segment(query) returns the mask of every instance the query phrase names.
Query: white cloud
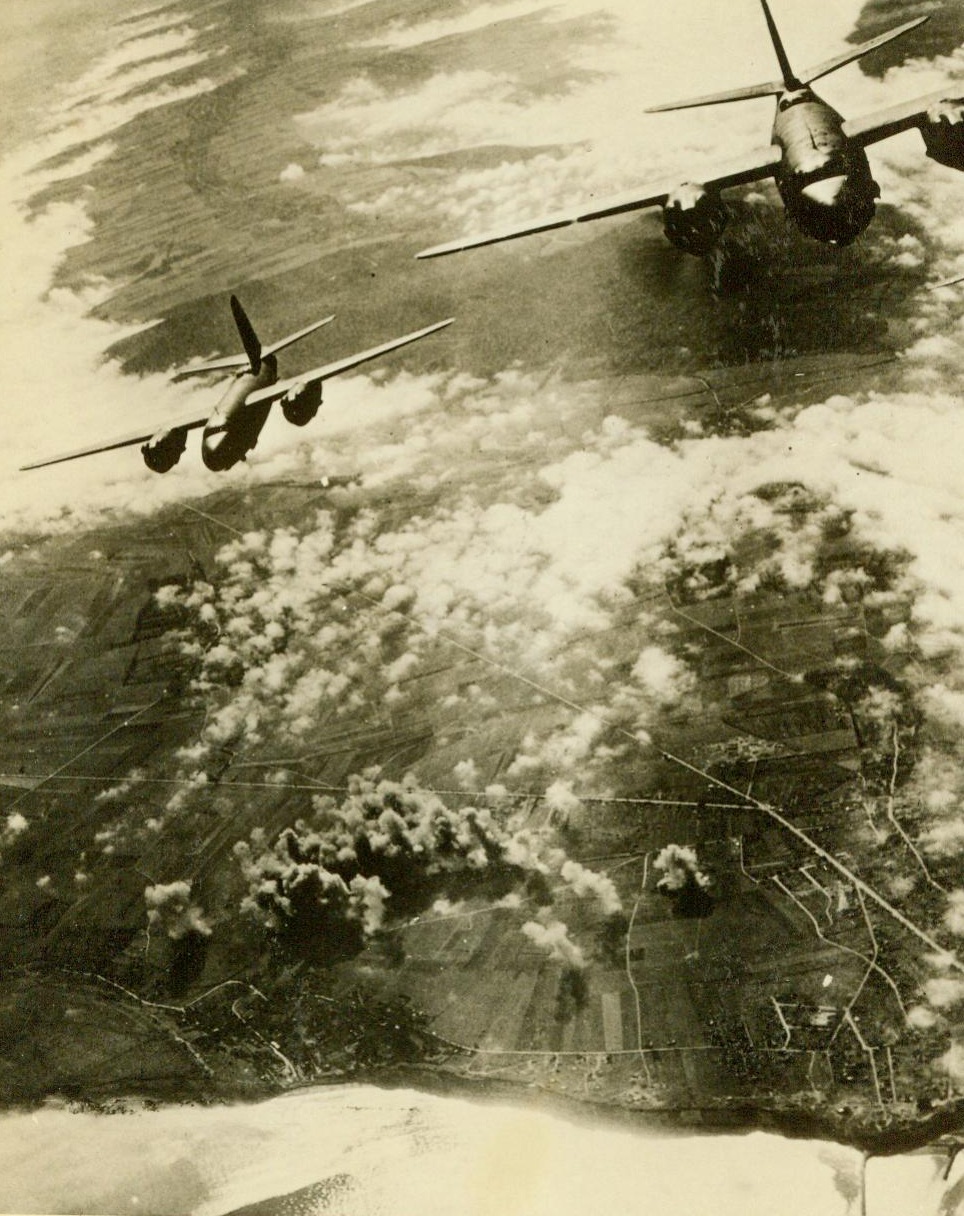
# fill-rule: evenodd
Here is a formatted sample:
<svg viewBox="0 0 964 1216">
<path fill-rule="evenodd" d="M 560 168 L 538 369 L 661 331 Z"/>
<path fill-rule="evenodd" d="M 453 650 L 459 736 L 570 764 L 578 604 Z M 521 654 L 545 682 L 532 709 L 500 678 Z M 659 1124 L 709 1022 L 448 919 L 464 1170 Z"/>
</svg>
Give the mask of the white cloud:
<svg viewBox="0 0 964 1216">
<path fill-rule="evenodd" d="M 479 4 L 456 16 L 427 21 L 409 22 L 403 19 L 390 22 L 375 38 L 360 45 L 401 49 L 412 47 L 443 38 L 473 32 L 495 23 L 528 15 L 545 8 L 541 0 L 505 0 L 498 4 Z"/>
<path fill-rule="evenodd" d="M 670 892 L 680 892 L 691 883 L 704 890 L 710 886 L 710 879 L 700 870 L 696 852 L 692 847 L 669 844 L 658 853 L 653 862 L 653 869 L 661 875 L 657 883 L 659 889 Z"/>
<path fill-rule="evenodd" d="M 456 763 L 453 770 L 456 781 L 460 788 L 467 790 L 478 789 L 480 777 L 477 765 L 471 758 L 466 758 Z"/>
<path fill-rule="evenodd" d="M 586 868 L 580 863 L 570 859 L 563 864 L 560 871 L 560 877 L 572 889 L 573 893 L 580 897 L 591 895 L 597 899 L 604 915 L 613 915 L 621 910 L 622 904 L 614 883 L 608 876 Z"/>
<path fill-rule="evenodd" d="M 546 924 L 536 921 L 527 921 L 521 927 L 521 932 L 538 948 L 546 953 L 551 960 L 559 962 L 570 968 L 582 970 L 586 965 L 586 958 L 581 948 L 571 939 L 566 925 L 562 922 L 550 918 Z"/>
<path fill-rule="evenodd" d="M 935 856 L 955 856 L 964 850 L 964 821 L 956 816 L 933 824 L 925 830 L 921 837 L 921 843 L 928 854 Z"/>
<path fill-rule="evenodd" d="M 571 781 L 561 780 L 555 780 L 547 788 L 544 795 L 544 804 L 553 820 L 557 819 L 563 825 L 568 825 L 572 816 L 576 815 L 584 809 L 582 801 L 574 792 Z"/>
<path fill-rule="evenodd" d="M 950 977 L 938 977 L 925 982 L 924 989 L 928 1001 L 932 1006 L 942 1009 L 959 1004 L 964 998 L 964 980 Z"/>
<path fill-rule="evenodd" d="M 944 915 L 944 921 L 947 928 L 956 935 L 964 936 L 964 890 L 958 889 L 951 892 L 948 897 L 948 905 Z"/>
<path fill-rule="evenodd" d="M 948 1049 L 936 1062 L 939 1068 L 947 1074 L 958 1087 L 964 1086 L 964 1043 L 954 1041 Z"/>
<path fill-rule="evenodd" d="M 632 669 L 632 677 L 641 684 L 646 692 L 663 704 L 670 704 L 678 700 L 695 685 L 695 679 L 691 671 L 675 656 L 657 646 L 646 646 L 640 653 Z"/>
<path fill-rule="evenodd" d="M 146 887 L 144 893 L 149 926 L 161 929 L 173 940 L 179 940 L 191 933 L 209 937 L 212 930 L 199 905 L 191 902 L 191 881 L 176 881 L 168 884 L 154 884 Z"/>
<path fill-rule="evenodd" d="M 933 1028 L 936 1024 L 938 1020 L 937 1015 L 930 1009 L 925 1006 L 913 1006 L 908 1010 L 907 1017 L 908 1025 L 915 1029 L 922 1030 L 927 1030 Z"/>
</svg>

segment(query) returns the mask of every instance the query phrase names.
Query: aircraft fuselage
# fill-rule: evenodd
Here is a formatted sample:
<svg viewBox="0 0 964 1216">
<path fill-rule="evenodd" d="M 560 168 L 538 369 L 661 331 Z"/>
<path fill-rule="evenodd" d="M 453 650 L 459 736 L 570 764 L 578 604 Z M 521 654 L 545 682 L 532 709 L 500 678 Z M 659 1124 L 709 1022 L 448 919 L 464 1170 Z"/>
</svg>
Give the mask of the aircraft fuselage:
<svg viewBox="0 0 964 1216">
<path fill-rule="evenodd" d="M 772 139 L 782 150 L 783 157 L 776 174 L 776 183 L 788 215 L 802 231 L 815 239 L 839 245 L 849 244 L 871 224 L 880 190 L 872 176 L 866 152 L 843 134 L 843 117 L 806 87 L 782 93 L 778 99 Z"/>
<path fill-rule="evenodd" d="M 211 471 L 224 471 L 245 458 L 248 452 L 254 448 L 270 412 L 271 402 L 264 402 L 249 406 L 246 399 L 257 390 L 268 387 L 277 381 L 277 361 L 272 354 L 263 359 L 258 373 L 244 372 L 237 376 L 204 427 L 201 449 L 203 462 Z"/>
</svg>

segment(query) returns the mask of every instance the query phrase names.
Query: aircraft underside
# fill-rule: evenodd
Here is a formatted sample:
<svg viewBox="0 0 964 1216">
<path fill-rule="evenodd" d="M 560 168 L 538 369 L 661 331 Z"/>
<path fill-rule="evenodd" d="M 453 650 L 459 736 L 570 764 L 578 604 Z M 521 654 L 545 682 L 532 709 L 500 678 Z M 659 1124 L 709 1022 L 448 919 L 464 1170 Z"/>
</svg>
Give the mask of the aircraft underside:
<svg viewBox="0 0 964 1216">
<path fill-rule="evenodd" d="M 270 403 L 258 406 L 245 408 L 242 416 L 233 419 L 222 427 L 205 428 L 202 439 L 201 450 L 203 463 L 211 471 L 225 471 L 246 458 L 248 452 L 254 449 L 270 411 Z"/>
<path fill-rule="evenodd" d="M 858 167 L 843 173 L 833 172 L 822 178 L 803 179 L 793 176 L 777 178 L 777 186 L 788 216 L 805 235 L 822 242 L 842 246 L 849 244 L 867 228 L 874 218 L 879 189 L 864 159 L 863 171 Z M 697 256 L 705 256 L 714 248 L 729 219 L 729 209 L 719 193 L 696 184 L 684 184 L 671 193 L 663 210 L 663 227 L 666 238 L 681 251 Z"/>
<path fill-rule="evenodd" d="M 841 246 L 850 245 L 873 221 L 880 191 L 864 159 L 864 168 L 842 173 L 834 173 L 805 184 L 797 179 L 778 179 L 777 185 L 789 218 L 805 235 L 822 242 Z"/>
</svg>

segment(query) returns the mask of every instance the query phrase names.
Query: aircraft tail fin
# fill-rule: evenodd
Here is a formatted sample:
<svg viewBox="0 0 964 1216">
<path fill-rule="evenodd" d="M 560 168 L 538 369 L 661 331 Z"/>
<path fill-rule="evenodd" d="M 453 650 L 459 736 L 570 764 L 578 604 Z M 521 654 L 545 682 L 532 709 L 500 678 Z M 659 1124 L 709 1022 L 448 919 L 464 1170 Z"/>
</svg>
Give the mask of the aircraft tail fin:
<svg viewBox="0 0 964 1216">
<path fill-rule="evenodd" d="M 738 101 L 767 96 L 777 96 L 786 91 L 798 90 L 852 62 L 928 21 L 928 16 L 919 17 L 836 56 L 811 67 L 799 75 L 794 72 L 774 20 L 767 0 L 760 0 L 773 46 L 781 72 L 781 79 L 706 95 L 692 99 L 649 107 L 646 112 L 655 113 Z"/>
<path fill-rule="evenodd" d="M 769 7 L 767 0 L 761 0 L 762 7 L 773 47 L 781 70 L 783 85 L 786 90 L 793 90 L 801 88 L 803 82 L 798 79 L 791 66 L 778 30 Z"/>
<path fill-rule="evenodd" d="M 232 294 L 230 298 L 231 310 L 246 354 L 250 363 L 252 374 L 257 375 L 260 370 L 262 362 L 262 347 L 257 335 L 238 298 Z"/>
</svg>

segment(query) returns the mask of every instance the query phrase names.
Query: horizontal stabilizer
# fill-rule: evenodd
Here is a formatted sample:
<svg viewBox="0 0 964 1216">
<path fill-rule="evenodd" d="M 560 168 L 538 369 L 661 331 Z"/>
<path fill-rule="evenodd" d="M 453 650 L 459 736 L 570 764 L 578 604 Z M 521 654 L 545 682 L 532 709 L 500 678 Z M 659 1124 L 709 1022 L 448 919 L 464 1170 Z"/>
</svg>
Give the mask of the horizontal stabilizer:
<svg viewBox="0 0 964 1216">
<path fill-rule="evenodd" d="M 912 20 L 858 46 L 851 48 L 837 56 L 808 69 L 801 74 L 801 81 L 805 86 L 861 58 L 878 48 L 922 25 L 929 20 L 929 14 Z"/>
<path fill-rule="evenodd" d="M 194 375 L 218 371 L 237 370 L 250 367 L 248 355 L 224 356 L 223 357 L 197 364 L 193 364 L 179 369 L 173 374 L 172 379 L 177 380 Z M 335 315 L 330 315 L 264 348 L 262 358 L 277 353 L 333 321 Z"/>
<path fill-rule="evenodd" d="M 720 104 L 770 96 L 777 96 L 784 92 L 784 83 L 780 81 L 772 81 L 767 83 L 763 83 L 701 96 L 700 97 L 648 107 L 645 113 L 657 113 Z"/>
<path fill-rule="evenodd" d="M 917 18 L 809 68 L 798 76 L 792 73 L 767 5 L 764 1 L 763 7 L 774 45 L 785 79 L 719 92 L 681 101 L 649 107 L 646 113 L 656 113 L 739 101 L 768 96 L 777 96 L 786 91 L 803 87 L 861 58 L 880 47 L 920 26 L 930 18 L 926 15 Z"/>
<path fill-rule="evenodd" d="M 179 380 L 194 375 L 212 372 L 240 369 L 249 366 L 249 361 L 246 355 L 228 356 L 180 368 L 173 373 L 172 380 Z"/>
<path fill-rule="evenodd" d="M 264 357 L 274 354 L 290 346 L 324 326 L 332 322 L 335 318 L 332 314 L 264 348 L 262 353 Z"/>
</svg>

